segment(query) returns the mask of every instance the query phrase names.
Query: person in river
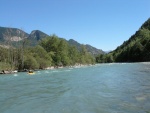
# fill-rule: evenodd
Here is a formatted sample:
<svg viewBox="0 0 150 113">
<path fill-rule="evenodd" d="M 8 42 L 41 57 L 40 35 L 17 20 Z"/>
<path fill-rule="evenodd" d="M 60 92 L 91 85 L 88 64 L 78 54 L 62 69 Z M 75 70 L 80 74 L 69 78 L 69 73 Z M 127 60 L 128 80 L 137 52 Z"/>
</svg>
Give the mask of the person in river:
<svg viewBox="0 0 150 113">
<path fill-rule="evenodd" d="M 6 71 L 2 70 L 2 74 L 5 74 L 5 72 Z"/>
<path fill-rule="evenodd" d="M 29 70 L 29 73 L 33 73 L 33 71 L 31 70 Z"/>
</svg>

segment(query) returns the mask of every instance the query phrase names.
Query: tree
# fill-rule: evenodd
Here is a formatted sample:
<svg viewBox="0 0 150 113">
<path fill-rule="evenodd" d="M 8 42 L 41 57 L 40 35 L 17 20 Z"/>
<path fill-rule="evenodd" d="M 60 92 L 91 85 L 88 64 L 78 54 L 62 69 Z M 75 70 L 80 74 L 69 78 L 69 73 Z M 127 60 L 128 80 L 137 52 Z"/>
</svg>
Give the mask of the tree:
<svg viewBox="0 0 150 113">
<path fill-rule="evenodd" d="M 9 70 L 12 70 L 13 66 L 13 55 L 12 57 L 13 53 L 12 55 L 13 49 L 12 44 L 11 39 L 12 41 L 12 35 L 11 37 L 12 30 L 11 29 L 7 29 L 5 33 L 3 34 L 6 39 L 6 42 L 5 42 L 8 48 L 8 57 L 6 58 L 8 58 L 6 62 L 7 62 L 11 65 L 11 69 Z"/>
<path fill-rule="evenodd" d="M 23 40 L 20 41 L 20 44 L 18 48 L 18 55 L 20 56 L 18 56 L 20 59 L 18 63 L 19 63 L 21 67 L 17 67 L 20 69 L 18 70 L 23 70 L 24 68 L 24 53 L 25 47 L 29 42 L 26 38 L 25 33 L 22 32 L 22 33 L 19 31 L 20 36 Z M 19 55 L 19 53 L 20 53 L 20 54 Z"/>
<path fill-rule="evenodd" d="M 69 57 L 71 66 L 72 65 L 76 65 L 74 64 L 79 63 L 79 55 L 80 57 L 79 52 L 75 46 L 69 46 Z"/>
<path fill-rule="evenodd" d="M 80 63 L 83 64 L 93 64 L 95 61 L 94 57 L 89 53 L 88 52 L 85 46 L 83 44 L 80 52 Z"/>
<path fill-rule="evenodd" d="M 28 53 L 33 53 L 31 55 L 34 57 L 39 65 L 39 68 L 42 69 L 47 68 L 45 67 L 51 66 L 52 60 L 51 56 L 47 53 L 45 49 L 39 45 L 38 45 L 34 47 L 29 49 Z"/>
<path fill-rule="evenodd" d="M 65 66 L 69 65 L 70 64 L 70 60 L 68 54 L 69 53 L 68 50 L 69 52 L 68 48 L 68 44 L 64 39 L 60 39 L 60 42 L 58 46 L 58 54 L 61 58 L 61 61 L 60 62 Z"/>
<path fill-rule="evenodd" d="M 39 65 L 35 59 L 32 55 L 27 55 L 25 58 L 24 64 L 24 68 L 27 69 L 39 69 Z"/>
</svg>

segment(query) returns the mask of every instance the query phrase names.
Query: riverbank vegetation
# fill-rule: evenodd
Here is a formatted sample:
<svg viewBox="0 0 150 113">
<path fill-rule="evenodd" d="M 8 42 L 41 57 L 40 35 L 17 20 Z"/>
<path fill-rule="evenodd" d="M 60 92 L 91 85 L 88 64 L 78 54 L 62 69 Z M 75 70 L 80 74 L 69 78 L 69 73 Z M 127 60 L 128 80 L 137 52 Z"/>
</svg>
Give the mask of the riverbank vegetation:
<svg viewBox="0 0 150 113">
<path fill-rule="evenodd" d="M 55 35 L 47 36 L 47 38 L 42 38 L 37 41 L 38 44 L 35 46 L 29 46 L 33 37 L 30 40 L 26 38 L 23 40 L 16 43 L 12 42 L 10 33 L 6 30 L 7 31 L 6 33 L 7 39 L 4 45 L 0 46 L 0 70 L 16 70 L 23 71 L 25 68 L 26 70 L 33 69 L 44 69 L 50 67 L 61 67 L 78 65 L 82 64 L 83 65 L 92 64 L 97 63 L 101 63 L 122 62 L 146 62 L 150 61 L 150 17 L 141 27 L 138 31 L 134 32 L 136 33 L 130 37 L 129 40 L 125 41 L 121 46 L 119 46 L 113 51 L 107 54 L 101 53 L 103 54 L 100 54 L 95 57 L 90 54 L 87 50 L 84 44 L 79 48 L 76 47 L 78 46 L 71 46 L 66 40 Z M 71 40 L 70 39 L 71 43 L 76 43 L 75 41 Z M 21 37 L 25 37 L 23 32 Z M 37 38 L 39 36 L 38 32 L 37 34 Z M 34 34 L 33 32 L 32 35 Z"/>
<path fill-rule="evenodd" d="M 21 71 L 25 69 L 45 69 L 45 68 L 53 66 L 53 67 L 66 66 L 72 66 L 78 64 L 93 64 L 95 63 L 95 59 L 92 55 L 88 53 L 84 45 L 83 45 L 81 50 L 80 51 L 74 46 L 70 46 L 65 39 L 59 38 L 58 36 L 54 35 L 42 39 L 37 46 L 33 47 L 31 47 L 27 46 L 27 43 L 23 42 L 16 48 L 12 47 L 4 48 L 5 47 L 0 47 L 0 69 L 3 70 L 17 70 Z"/>
<path fill-rule="evenodd" d="M 96 62 L 100 63 L 113 62 L 146 62 L 150 61 L 150 18 L 149 18 L 134 35 L 129 38 L 129 40 L 125 41 L 123 44 L 113 51 L 107 54 L 103 55 L 98 55 L 96 58 Z"/>
</svg>

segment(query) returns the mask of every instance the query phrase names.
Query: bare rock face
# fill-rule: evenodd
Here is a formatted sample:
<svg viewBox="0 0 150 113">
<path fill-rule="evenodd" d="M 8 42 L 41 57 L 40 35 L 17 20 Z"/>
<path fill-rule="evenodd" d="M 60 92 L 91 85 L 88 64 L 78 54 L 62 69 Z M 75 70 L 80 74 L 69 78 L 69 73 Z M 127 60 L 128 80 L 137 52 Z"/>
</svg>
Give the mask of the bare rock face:
<svg viewBox="0 0 150 113">
<path fill-rule="evenodd" d="M 30 35 L 28 34 L 22 30 L 15 28 L 1 27 L 0 28 L 0 42 L 6 42 L 10 41 L 17 42 L 25 39 Z"/>
<path fill-rule="evenodd" d="M 31 33 L 29 34 L 20 29 L 16 28 L 0 27 L 0 46 L 1 46 L 5 47 L 4 46 L 8 47 L 14 43 L 14 45 L 19 45 L 16 43 L 18 43 L 27 39 L 31 47 L 32 46 L 36 46 L 40 40 L 49 36 L 50 35 L 48 35 L 45 33 L 39 30 L 35 30 L 31 31 Z M 99 54 L 105 54 L 105 52 L 100 49 L 98 49 L 90 45 L 86 44 L 87 45 L 84 45 L 89 53 L 90 53 L 95 56 Z M 74 46 L 80 51 L 83 45 L 84 44 L 81 44 L 78 42 L 72 39 L 68 40 L 69 41 L 65 40 L 69 43 L 67 44 Z"/>
</svg>

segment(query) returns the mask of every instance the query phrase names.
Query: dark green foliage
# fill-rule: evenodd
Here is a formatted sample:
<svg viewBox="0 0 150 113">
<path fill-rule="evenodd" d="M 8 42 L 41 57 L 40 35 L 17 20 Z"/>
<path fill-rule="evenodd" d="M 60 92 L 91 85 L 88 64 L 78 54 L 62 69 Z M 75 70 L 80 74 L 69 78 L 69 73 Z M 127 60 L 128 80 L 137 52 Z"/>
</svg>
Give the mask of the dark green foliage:
<svg viewBox="0 0 150 113">
<path fill-rule="evenodd" d="M 70 65 L 74 65 L 75 63 L 79 63 L 80 59 L 79 61 L 79 55 L 80 57 L 78 49 L 74 46 L 69 46 L 69 52 L 68 50 L 69 54 L 68 52 L 69 57 L 68 55 L 69 59 L 72 59 L 70 61 Z"/>
<path fill-rule="evenodd" d="M 20 44 L 17 48 L 7 47 L 9 48 L 1 47 L 0 48 L 0 69 L 6 69 L 12 70 L 13 69 L 17 69 L 20 71 L 24 70 L 25 69 L 44 69 L 51 66 L 67 66 L 79 64 L 94 64 L 95 62 L 95 60 L 93 56 L 86 51 L 88 50 L 84 47 L 86 46 L 82 46 L 82 50 L 80 51 L 74 46 L 69 45 L 67 41 L 64 39 L 60 38 L 55 35 L 53 35 L 46 38 L 42 39 L 38 45 L 34 47 L 30 47 L 26 46 L 28 44 L 24 41 L 20 42 Z M 3 64 L 3 68 L 2 67 Z"/>
<path fill-rule="evenodd" d="M 34 58 L 37 62 L 39 66 L 40 69 L 43 69 L 51 65 L 52 59 L 50 55 L 48 54 L 44 48 L 38 45 L 38 46 L 33 47 L 27 50 L 29 51 L 26 52 L 27 54 L 30 53 L 30 55 L 34 57 Z"/>
<path fill-rule="evenodd" d="M 71 46 L 67 44 L 69 43 L 65 40 L 56 36 L 57 35 L 53 35 L 51 36 L 50 36 L 40 41 L 42 42 L 38 43 L 49 53 L 51 54 L 53 65 L 58 66 L 62 66 L 75 65 L 76 63 L 83 64 L 89 64 L 94 63 L 93 57 L 91 55 L 87 54 L 87 51 L 85 47 L 84 50 L 78 51 L 76 47 L 75 46 Z M 86 59 L 90 59 L 89 61 Z"/>
<path fill-rule="evenodd" d="M 7 45 L 7 46 L 11 44 L 11 46 L 15 47 L 19 47 L 21 46 L 23 42 L 28 42 L 28 46 L 34 46 L 38 45 L 39 41 L 47 37 L 48 37 L 50 36 L 45 33 L 39 30 L 33 30 L 30 34 L 26 33 L 25 32 L 21 30 L 16 28 L 0 27 L 0 45 Z M 89 45 L 85 45 L 88 52 L 92 54 L 94 56 L 98 54 L 103 54 L 105 53 L 101 50 L 93 47 Z M 70 39 L 70 40 L 66 42 L 71 46 L 75 46 L 80 52 L 82 45 L 83 44 L 81 44 L 76 41 L 72 39 Z"/>
<path fill-rule="evenodd" d="M 0 62 L 3 62 L 8 60 L 9 59 L 5 56 L 8 56 L 8 52 L 6 48 L 0 47 L 0 54 L 1 52 L 0 57 Z"/>
<path fill-rule="evenodd" d="M 36 60 L 32 55 L 27 55 L 25 58 L 24 65 L 24 69 L 38 69 L 39 67 L 39 65 Z"/>
<path fill-rule="evenodd" d="M 99 63 L 109 63 L 114 62 L 114 58 L 112 54 L 101 54 L 97 56 L 96 57 L 96 62 Z"/>
<path fill-rule="evenodd" d="M 107 54 L 103 56 L 100 56 L 102 55 L 96 57 L 96 61 L 99 62 L 141 62 L 150 61 L 150 19 L 148 19 L 136 33 L 132 36 L 131 37 L 130 39 L 124 42 L 121 46 L 117 47 L 117 49 L 108 54 Z"/>
<path fill-rule="evenodd" d="M 83 64 L 92 64 L 93 63 L 93 59 L 90 53 L 89 54 L 86 48 L 86 46 L 82 45 L 80 56 L 79 59 L 80 57 L 80 63 Z"/>
</svg>

